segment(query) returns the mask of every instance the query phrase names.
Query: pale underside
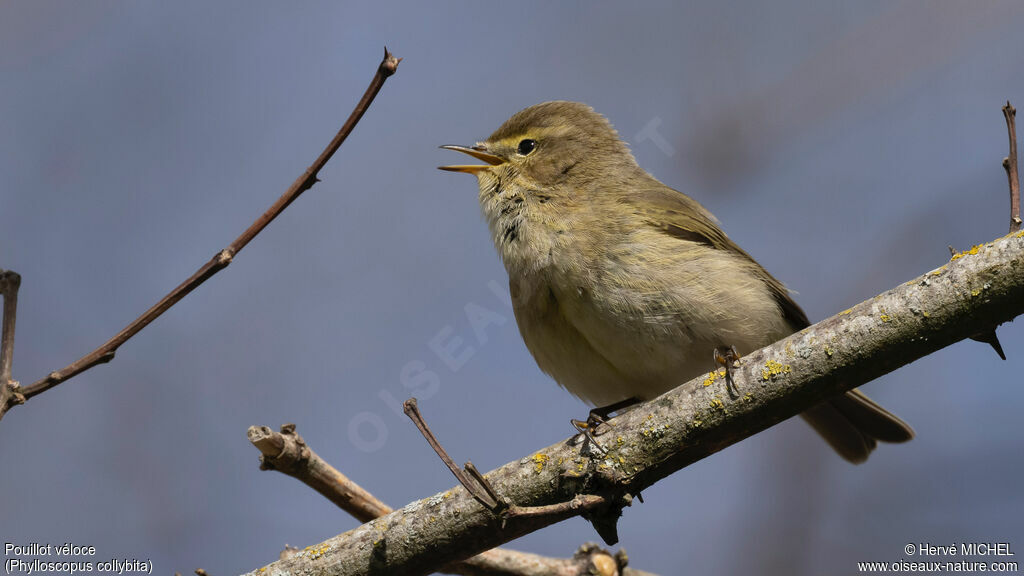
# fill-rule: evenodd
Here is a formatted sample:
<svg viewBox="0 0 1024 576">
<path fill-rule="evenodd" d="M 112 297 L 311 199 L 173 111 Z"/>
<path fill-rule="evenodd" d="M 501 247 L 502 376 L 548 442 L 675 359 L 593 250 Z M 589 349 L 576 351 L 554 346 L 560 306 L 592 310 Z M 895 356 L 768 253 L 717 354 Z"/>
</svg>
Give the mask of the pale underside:
<svg viewBox="0 0 1024 576">
<path fill-rule="evenodd" d="M 647 400 L 716 367 L 712 354 L 717 347 L 734 346 L 740 354 L 751 352 L 792 332 L 764 283 L 753 274 L 746 260 L 738 256 L 729 260 L 707 257 L 714 248 L 692 243 L 682 251 L 679 242 L 652 256 L 653 237 L 659 230 L 641 228 L 632 232 L 601 257 L 603 262 L 596 266 L 570 251 L 552 259 L 550 265 L 509 275 L 515 314 L 523 339 L 541 369 L 571 393 L 599 407 L 632 397 Z M 714 283 L 729 283 L 731 290 L 714 287 Z M 636 246 L 645 246 L 646 258 L 639 256 Z"/>
<path fill-rule="evenodd" d="M 481 188 L 481 202 L 496 245 L 508 271 L 516 319 L 525 343 L 541 369 L 572 393 L 595 406 L 604 406 L 632 397 L 646 401 L 716 366 L 713 357 L 716 347 L 733 346 L 743 355 L 793 332 L 793 325 L 778 303 L 781 286 L 744 253 L 672 236 L 629 205 L 591 205 L 584 209 L 563 198 L 541 203 L 531 191 L 507 187 L 497 190 L 485 183 Z M 652 199 L 674 203 L 692 200 L 663 186 Z M 708 214 L 706 225 L 722 234 Z"/>
</svg>

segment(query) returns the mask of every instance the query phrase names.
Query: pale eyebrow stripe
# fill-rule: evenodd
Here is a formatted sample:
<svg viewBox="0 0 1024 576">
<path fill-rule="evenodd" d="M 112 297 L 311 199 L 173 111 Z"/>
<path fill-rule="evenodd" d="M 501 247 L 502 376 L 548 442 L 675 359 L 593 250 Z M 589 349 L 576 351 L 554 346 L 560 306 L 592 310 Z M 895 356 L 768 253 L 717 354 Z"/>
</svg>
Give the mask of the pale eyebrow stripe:
<svg viewBox="0 0 1024 576">
<path fill-rule="evenodd" d="M 523 138 L 530 138 L 539 139 L 544 137 L 565 135 L 568 131 L 568 127 L 559 126 L 557 127 L 545 127 L 532 129 L 526 132 L 518 134 L 514 136 L 507 136 L 494 143 L 500 146 L 515 147 Z"/>
</svg>

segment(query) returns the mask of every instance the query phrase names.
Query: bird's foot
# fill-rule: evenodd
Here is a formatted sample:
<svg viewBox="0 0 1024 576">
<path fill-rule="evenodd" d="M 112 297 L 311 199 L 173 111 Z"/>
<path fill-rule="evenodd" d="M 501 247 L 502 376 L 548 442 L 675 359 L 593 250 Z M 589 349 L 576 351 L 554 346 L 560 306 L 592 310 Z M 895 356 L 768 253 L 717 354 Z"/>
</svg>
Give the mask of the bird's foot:
<svg viewBox="0 0 1024 576">
<path fill-rule="evenodd" d="M 726 387 L 730 394 L 739 395 L 733 379 L 733 372 L 738 364 L 740 356 L 735 347 L 736 346 L 721 346 L 714 349 L 714 361 L 719 365 L 724 367 L 725 371 Z"/>
<path fill-rule="evenodd" d="M 577 432 L 603 453 L 608 452 L 594 437 L 606 433 L 608 428 L 615 425 L 609 420 L 613 412 L 617 415 L 622 411 L 639 403 L 639 398 L 631 397 L 624 400 L 602 407 L 596 408 L 590 411 L 587 420 L 583 421 L 574 419 L 569 420 Z"/>
</svg>

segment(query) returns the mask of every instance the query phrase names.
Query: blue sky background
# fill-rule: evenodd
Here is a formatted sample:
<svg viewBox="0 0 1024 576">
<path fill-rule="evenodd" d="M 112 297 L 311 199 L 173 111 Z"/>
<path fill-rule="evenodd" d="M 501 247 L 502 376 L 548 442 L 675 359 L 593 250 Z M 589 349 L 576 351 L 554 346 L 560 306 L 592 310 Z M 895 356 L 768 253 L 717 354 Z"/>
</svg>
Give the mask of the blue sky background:
<svg viewBox="0 0 1024 576">
<path fill-rule="evenodd" d="M 480 216 L 473 179 L 434 170 L 454 157 L 436 145 L 481 140 L 516 110 L 551 98 L 586 101 L 612 120 L 646 170 L 712 209 L 730 235 L 792 289 L 812 320 L 821 319 L 946 262 L 948 244 L 963 249 L 1007 232 L 1003 101 L 1024 104 L 1024 63 L 1020 39 L 1024 6 L 1011 2 L 546 3 L 124 2 L 6 1 L 0 9 L 0 266 L 22 274 L 14 377 L 28 384 L 96 347 L 230 242 L 305 169 L 339 127 L 372 76 L 385 44 L 405 61 L 316 185 L 248 246 L 232 265 L 120 349 L 117 358 L 10 412 L 0 424 L 0 541 L 96 545 L 99 557 L 149 558 L 163 575 L 202 567 L 215 576 L 242 573 L 274 560 L 285 543 L 305 547 L 352 528 L 357 522 L 290 477 L 257 470 L 257 453 L 245 439 L 247 426 L 294 423 L 317 452 L 393 507 L 447 489 L 455 482 L 405 417 L 391 407 L 408 397 L 401 370 L 416 365 L 436 373 L 439 387 L 420 407 L 453 457 L 487 470 L 569 436 L 568 420 L 588 410 L 539 371 L 521 341 L 508 304 L 488 287 L 507 280 Z M 856 560 L 899 561 L 908 542 L 1008 541 L 1024 550 L 1024 441 L 1020 431 L 1024 330 L 1020 322 L 999 329 L 1008 362 L 978 342 L 961 342 L 864 387 L 914 426 L 919 436 L 911 444 L 880 447 L 866 464 L 854 467 L 840 460 L 799 421 L 786 422 L 680 472 L 644 493 L 646 503 L 627 510 L 618 531 L 635 567 L 663 574 L 853 574 Z M 513 542 L 512 547 L 561 557 L 597 536 L 584 520 L 574 519 Z M 431 349 L 432 339 L 461 338 L 469 359 L 454 370 Z M 465 316 L 471 302 L 505 317 L 480 340 Z"/>
</svg>

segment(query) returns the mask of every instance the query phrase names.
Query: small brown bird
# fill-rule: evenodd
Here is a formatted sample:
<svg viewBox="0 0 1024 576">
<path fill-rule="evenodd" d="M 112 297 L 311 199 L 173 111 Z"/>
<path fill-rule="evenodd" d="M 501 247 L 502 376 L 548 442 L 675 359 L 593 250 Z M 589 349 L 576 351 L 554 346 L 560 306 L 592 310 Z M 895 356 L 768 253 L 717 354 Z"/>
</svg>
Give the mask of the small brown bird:
<svg viewBox="0 0 1024 576">
<path fill-rule="evenodd" d="M 441 169 L 475 174 L 479 183 L 479 199 L 494 242 L 508 272 L 516 320 L 525 343 L 541 369 L 575 395 L 596 406 L 621 404 L 630 399 L 648 400 L 714 367 L 713 352 L 733 348 L 744 355 L 810 325 L 805 315 L 783 285 L 721 231 L 715 218 L 695 200 L 666 186 L 642 169 L 608 121 L 585 104 L 558 101 L 539 104 L 515 114 L 485 141 L 471 147 L 443 146 L 471 155 L 487 164 L 446 166 Z M 912 428 L 855 389 L 806 411 L 802 416 L 846 461 L 863 462 L 879 441 L 904 442 L 913 438 Z"/>
</svg>

